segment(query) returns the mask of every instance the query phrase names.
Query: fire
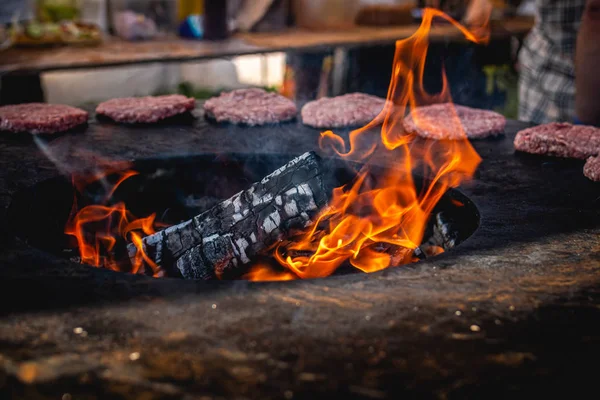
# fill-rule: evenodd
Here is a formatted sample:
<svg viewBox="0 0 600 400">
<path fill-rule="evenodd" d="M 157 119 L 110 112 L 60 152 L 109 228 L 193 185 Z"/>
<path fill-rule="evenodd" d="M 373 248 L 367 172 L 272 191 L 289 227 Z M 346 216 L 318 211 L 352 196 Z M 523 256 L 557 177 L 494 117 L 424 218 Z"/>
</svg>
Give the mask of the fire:
<svg viewBox="0 0 600 400">
<path fill-rule="evenodd" d="M 259 262 L 242 278 L 250 280 L 267 281 L 322 277 L 330 275 L 344 264 L 368 273 L 416 261 L 415 250 L 421 245 L 429 217 L 433 209 L 447 190 L 472 177 L 481 159 L 468 141 L 456 112 L 452 123 L 445 121 L 444 129 L 455 129 L 463 134 L 462 140 L 435 141 L 422 139 L 404 129 L 403 120 L 407 112 L 420 106 L 438 103 L 452 103 L 445 75 L 442 91 L 434 95 L 427 94 L 423 85 L 429 32 L 435 17 L 442 18 L 454 25 L 468 40 L 483 44 L 490 38 L 487 24 L 490 9 L 480 6 L 472 17 L 478 24 L 469 30 L 438 10 L 426 8 L 420 28 L 410 37 L 397 42 L 391 80 L 384 109 L 371 123 L 350 133 L 348 142 L 332 131 L 322 132 L 319 144 L 323 150 L 330 150 L 347 161 L 359 161 L 362 167 L 352 183 L 335 189 L 329 204 L 305 232 L 276 247 L 273 254 L 278 265 Z M 115 270 L 164 276 L 163 272 L 143 250 L 142 237 L 155 233 L 155 214 L 137 219 L 123 203 L 109 204 L 118 186 L 137 173 L 120 165 L 109 166 L 97 174 L 74 177 L 74 186 L 80 191 L 92 182 L 101 182 L 105 194 L 99 204 L 90 205 L 79 209 L 76 201 L 64 232 L 76 238 L 82 263 Z M 413 113 L 414 123 L 421 128 L 437 123 Z M 132 242 L 139 251 L 131 262 L 124 247 Z M 442 248 L 431 246 L 423 251 L 429 256 L 443 252 Z M 118 176 L 114 185 L 107 180 L 107 175 Z M 375 174 L 374 169 L 384 166 L 385 174 Z M 144 270 L 143 264 L 150 266 L 151 271 Z"/>
<path fill-rule="evenodd" d="M 125 271 L 133 273 L 150 273 L 156 277 L 164 275 L 161 270 L 145 253 L 142 247 L 142 237 L 155 233 L 155 213 L 145 218 L 136 218 L 126 207 L 124 203 L 120 202 L 114 205 L 91 205 L 78 209 L 77 199 L 75 198 L 70 218 L 65 228 L 65 233 L 74 236 L 77 241 L 81 262 L 98 267 L 103 267 L 117 271 Z M 110 200 L 118 187 L 127 179 L 138 174 L 134 170 L 116 171 L 120 165 L 105 169 L 90 176 L 73 176 L 74 187 L 81 191 L 89 184 L 99 180 L 107 190 L 102 202 L 106 203 Z M 135 259 L 130 263 L 128 257 L 117 257 L 119 250 L 124 253 L 124 244 L 132 242 L 138 249 Z M 110 185 L 106 177 L 112 174 L 117 174 L 118 178 L 114 184 Z M 146 271 L 141 267 L 145 264 L 150 266 L 153 271 Z M 122 249 L 116 248 L 121 241 Z"/>
<path fill-rule="evenodd" d="M 320 148 L 332 150 L 344 159 L 360 161 L 365 165 L 352 185 L 335 189 L 328 207 L 322 211 L 314 224 L 300 236 L 289 243 L 281 244 L 274 252 L 275 259 L 290 273 L 286 278 L 312 278 L 328 276 L 345 263 L 367 273 L 414 261 L 413 252 L 422 242 L 429 216 L 439 200 L 447 190 L 472 177 L 481 159 L 468 141 L 457 115 L 452 126 L 463 132 L 463 140 L 443 141 L 423 140 L 403 128 L 403 119 L 407 111 L 423 105 L 438 103 L 452 103 L 445 75 L 443 89 L 438 95 L 428 95 L 423 85 L 429 31 L 436 16 L 445 19 L 461 31 L 468 40 L 478 43 L 486 43 L 489 37 L 487 26 L 490 11 L 473 30 L 469 30 L 442 12 L 426 8 L 420 28 L 410 37 L 397 42 L 392 77 L 385 106 L 380 115 L 364 127 L 350 133 L 348 147 L 344 139 L 331 131 L 322 132 Z M 245 278 L 253 280 L 273 279 L 273 275 L 268 266 L 258 264 Z M 385 164 L 387 173 L 382 177 L 373 180 L 370 173 L 376 163 Z M 420 190 L 412 174 L 416 171 L 424 177 Z M 419 119 L 417 114 L 414 122 L 420 127 L 432 122 Z M 372 141 L 373 131 L 380 132 L 380 140 Z M 442 252 L 442 248 L 434 248 L 433 255 Z"/>
<path fill-rule="evenodd" d="M 273 269 L 269 264 L 258 263 L 253 265 L 249 272 L 242 276 L 242 280 L 243 279 L 254 281 L 287 281 L 297 279 L 297 278 L 292 272 L 286 271 L 280 271 Z"/>
</svg>

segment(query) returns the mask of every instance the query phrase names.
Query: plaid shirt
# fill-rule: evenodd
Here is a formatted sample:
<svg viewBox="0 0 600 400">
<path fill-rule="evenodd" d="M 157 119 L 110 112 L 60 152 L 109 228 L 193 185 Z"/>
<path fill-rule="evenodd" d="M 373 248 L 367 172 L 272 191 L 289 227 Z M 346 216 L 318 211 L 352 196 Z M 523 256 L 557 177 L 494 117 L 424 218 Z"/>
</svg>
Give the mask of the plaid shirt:
<svg viewBox="0 0 600 400">
<path fill-rule="evenodd" d="M 525 40 L 519 55 L 520 74 L 519 89 L 519 119 L 536 123 L 545 123 L 555 121 L 572 121 L 575 116 L 575 79 L 574 57 L 577 33 L 585 6 L 585 0 L 536 0 L 536 22 L 534 28 Z"/>
</svg>

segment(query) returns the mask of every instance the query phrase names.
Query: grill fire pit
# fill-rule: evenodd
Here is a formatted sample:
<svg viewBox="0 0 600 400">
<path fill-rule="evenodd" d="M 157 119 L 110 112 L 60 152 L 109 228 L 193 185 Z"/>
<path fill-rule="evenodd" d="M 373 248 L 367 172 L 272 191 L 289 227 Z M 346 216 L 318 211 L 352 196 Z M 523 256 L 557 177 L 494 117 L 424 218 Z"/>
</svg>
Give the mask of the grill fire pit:
<svg viewBox="0 0 600 400">
<path fill-rule="evenodd" d="M 138 174 L 126 180 L 113 191 L 111 186 L 111 202 L 126 204 L 128 211 L 135 215 L 157 215 L 155 222 L 162 226 L 174 226 L 197 216 L 266 176 L 278 165 L 283 165 L 294 156 L 289 155 L 267 154 L 221 154 L 190 157 L 139 160 L 127 165 Z M 77 262 L 82 262 L 77 244 L 73 237 L 65 233 L 65 228 L 72 217 L 74 202 L 81 208 L 88 204 L 94 204 L 101 198 L 106 196 L 106 188 L 98 182 L 88 186 L 80 193 L 70 180 L 60 177 L 41 182 L 31 187 L 16 193 L 7 213 L 8 230 L 29 244 L 57 256 Z M 447 251 L 458 245 L 470 236 L 478 226 L 479 216 L 477 209 L 469 199 L 457 190 L 450 189 L 436 206 L 431 215 L 423 244 L 416 252 L 416 258 L 423 260 L 441 250 Z M 320 160 L 329 182 L 323 182 L 329 189 L 347 184 L 353 180 L 362 165 L 337 159 Z M 124 242 L 117 245 L 116 263 L 121 271 L 133 272 Z M 161 276 L 183 277 L 177 267 L 163 270 Z M 375 181 L 386 167 L 380 167 L 369 171 L 368 179 Z M 232 271 L 219 279 L 239 279 L 245 270 L 240 268 L 242 272 Z M 347 267 L 335 272 L 341 273 L 358 271 Z M 124 176 L 124 171 L 115 171 L 117 177 Z M 270 262 L 262 256 L 260 262 Z M 415 177 L 415 181 L 421 182 L 423 178 Z"/>
<path fill-rule="evenodd" d="M 144 180 L 158 170 L 187 171 L 186 163 L 207 167 L 192 170 L 208 172 L 210 165 L 228 163 L 232 168 L 219 168 L 218 177 L 227 176 L 231 192 L 214 194 L 221 199 L 268 172 L 271 165 L 315 148 L 319 132 L 295 123 L 256 129 L 213 125 L 199 119 L 192 123 L 141 129 L 92 123 L 85 133 L 65 135 L 50 140 L 39 150 L 34 142 L 10 137 L 0 141 L 0 198 L 3 206 L 11 205 L 3 217 L 0 254 L 0 311 L 0 392 L 11 397 L 77 397 L 220 398 L 315 398 L 341 394 L 348 398 L 396 398 L 401 395 L 468 398 L 570 394 L 592 388 L 594 371 L 587 366 L 600 355 L 600 333 L 594 321 L 599 317 L 600 187 L 581 176 L 581 162 L 515 154 L 512 144 L 514 134 L 527 125 L 509 121 L 505 137 L 473 143 L 483 160 L 474 179 L 447 194 L 447 201 L 455 196 L 468 206 L 459 220 L 470 227 L 458 246 L 436 257 L 370 274 L 341 272 L 325 279 L 286 282 L 198 281 L 142 276 L 95 268 L 69 260 L 62 231 L 72 202 L 72 186 L 56 169 L 91 162 L 85 148 L 111 160 L 136 160 Z M 184 219 L 198 210 L 175 206 L 187 197 L 158 179 L 153 181 L 162 196 L 149 196 L 155 203 L 137 202 L 138 207 L 170 209 L 164 218 Z M 453 206 L 445 211 L 464 212 Z M 243 175 L 235 165 L 245 167 Z"/>
</svg>

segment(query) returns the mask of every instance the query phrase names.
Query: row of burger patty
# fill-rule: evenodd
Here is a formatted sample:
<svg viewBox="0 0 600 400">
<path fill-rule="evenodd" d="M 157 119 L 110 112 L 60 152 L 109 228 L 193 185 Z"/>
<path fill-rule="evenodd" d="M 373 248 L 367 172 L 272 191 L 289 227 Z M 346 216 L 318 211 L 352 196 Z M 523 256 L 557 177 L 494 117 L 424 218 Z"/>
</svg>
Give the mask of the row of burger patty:
<svg viewBox="0 0 600 400">
<path fill-rule="evenodd" d="M 253 126 L 279 123 L 295 119 L 298 113 L 296 103 L 278 94 L 255 88 L 226 91 L 206 101 L 203 106 L 206 116 L 215 121 Z M 405 121 L 406 130 L 417 132 L 422 136 L 438 139 L 460 139 L 463 128 L 468 138 L 482 138 L 499 134 L 504 130 L 505 120 L 503 116 L 494 112 L 447 104 L 439 104 L 419 109 L 419 123 L 415 124 L 411 114 Z M 322 98 L 305 104 L 301 111 L 302 122 L 306 125 L 320 129 L 364 126 L 372 121 L 382 122 L 385 113 L 386 99 L 362 93 L 352 93 L 340 96 Z M 89 113 L 76 107 L 36 103 L 0 107 L 0 131 L 29 132 L 35 134 L 49 134 L 65 131 L 87 122 Z M 195 99 L 180 95 L 166 95 L 112 99 L 97 105 L 96 114 L 124 124 L 152 123 L 191 111 L 196 107 Z"/>
<path fill-rule="evenodd" d="M 439 140 L 480 139 L 503 134 L 506 122 L 503 116 L 495 112 L 445 103 L 414 108 L 403 120 L 404 129 L 425 138 Z M 516 150 L 530 153 L 587 160 L 583 173 L 590 179 L 600 182 L 600 128 L 573 125 L 566 123 L 551 123 L 527 129 L 518 133 L 514 142 Z M 252 88 L 225 92 L 206 101 L 203 106 L 206 117 L 220 123 L 231 123 L 252 126 L 278 123 L 295 119 L 299 111 L 294 102 L 278 94 Z M 301 114 L 303 124 L 320 129 L 363 126 L 373 121 L 380 123 L 386 118 L 394 116 L 393 109 L 394 105 L 381 98 L 361 93 L 354 93 L 331 98 L 324 98 L 310 102 L 302 107 Z M 48 134 L 66 131 L 86 123 L 89 117 L 86 111 L 70 106 L 39 103 L 0 106 L 0 131 L 25 132 L 36 134 Z M 195 99 L 180 95 L 167 95 L 114 99 L 98 104 L 96 114 L 125 124 L 152 123 L 191 111 L 196 107 Z"/>
</svg>

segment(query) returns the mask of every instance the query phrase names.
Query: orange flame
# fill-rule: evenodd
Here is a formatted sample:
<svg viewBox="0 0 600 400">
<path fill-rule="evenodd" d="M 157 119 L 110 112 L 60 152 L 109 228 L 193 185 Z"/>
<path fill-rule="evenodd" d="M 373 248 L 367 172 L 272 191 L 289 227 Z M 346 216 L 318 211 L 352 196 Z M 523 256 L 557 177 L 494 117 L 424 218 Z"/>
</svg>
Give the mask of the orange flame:
<svg viewBox="0 0 600 400">
<path fill-rule="evenodd" d="M 258 263 L 253 265 L 249 272 L 242 276 L 242 280 L 243 279 L 254 281 L 287 281 L 297 279 L 297 277 L 292 273 L 288 271 L 277 271 L 272 268 L 266 264 Z"/>
<path fill-rule="evenodd" d="M 294 278 L 311 278 L 328 276 L 347 261 L 354 267 L 365 272 L 372 272 L 413 261 L 413 252 L 422 242 L 430 213 L 448 188 L 456 186 L 473 175 L 481 159 L 468 141 L 456 112 L 452 126 L 461 131 L 463 139 L 438 141 L 420 139 L 414 133 L 406 132 L 403 126 L 403 120 L 407 110 L 434 103 L 452 103 L 446 79 L 444 74 L 442 92 L 429 96 L 423 85 L 429 31 L 435 17 L 441 17 L 459 29 L 468 40 L 483 44 L 489 39 L 488 14 L 485 23 L 472 30 L 467 29 L 441 11 L 426 8 L 420 28 L 408 39 L 397 41 L 391 81 L 385 106 L 380 115 L 364 127 L 351 132 L 349 136 L 349 151 L 343 138 L 328 130 L 321 134 L 320 148 L 329 148 L 345 159 L 362 161 L 366 165 L 350 187 L 341 187 L 334 190 L 329 206 L 321 212 L 316 221 L 303 235 L 290 243 L 282 244 L 275 250 L 274 256 L 281 265 L 292 273 Z M 268 266 L 258 265 L 245 278 L 253 280 L 262 280 L 271 277 Z M 377 180 L 370 179 L 369 172 L 376 161 L 385 164 L 388 172 Z M 415 170 L 426 173 L 422 189 L 418 190 L 412 174 Z M 421 128 L 432 121 L 422 121 L 413 113 L 415 124 Z M 373 132 L 379 132 L 381 139 L 373 141 Z M 434 248 L 433 254 L 441 252 L 442 248 Z"/>
<path fill-rule="evenodd" d="M 76 197 L 70 218 L 65 227 L 65 233 L 76 238 L 82 263 L 118 271 L 126 271 L 134 273 L 147 273 L 142 266 L 145 264 L 151 267 L 153 277 L 163 276 L 163 272 L 157 264 L 144 252 L 141 237 L 155 233 L 155 213 L 145 218 L 136 218 L 126 207 L 124 203 L 120 202 L 112 206 L 102 205 L 90 205 L 78 210 Z M 106 203 L 113 195 L 118 187 L 127 179 L 138 174 L 136 171 L 129 170 L 123 171 L 117 171 L 118 165 L 112 167 L 96 173 L 91 176 L 83 176 L 73 177 L 74 187 L 81 191 L 87 185 L 93 182 L 101 180 L 106 184 L 105 179 L 108 175 L 115 173 L 119 175 L 115 184 L 107 188 L 107 193 L 102 201 Z M 115 249 L 119 236 L 125 243 L 132 242 L 138 250 L 134 259 L 128 264 L 128 257 L 116 258 Z"/>
</svg>

